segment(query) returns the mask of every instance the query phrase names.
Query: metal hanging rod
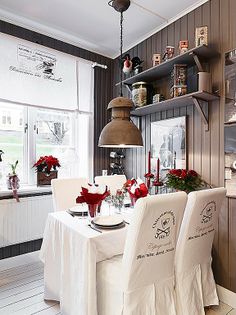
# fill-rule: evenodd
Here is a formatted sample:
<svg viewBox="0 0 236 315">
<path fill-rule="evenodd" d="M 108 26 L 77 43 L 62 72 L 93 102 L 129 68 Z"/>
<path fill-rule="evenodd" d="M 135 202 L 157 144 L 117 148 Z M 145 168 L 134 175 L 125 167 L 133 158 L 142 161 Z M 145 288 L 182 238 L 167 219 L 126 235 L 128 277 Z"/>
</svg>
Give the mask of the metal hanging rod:
<svg viewBox="0 0 236 315">
<path fill-rule="evenodd" d="M 99 67 L 105 69 L 109 68 L 108 67 L 107 65 L 100 64 L 96 62 L 95 61 L 92 65 L 92 68 Z"/>
</svg>

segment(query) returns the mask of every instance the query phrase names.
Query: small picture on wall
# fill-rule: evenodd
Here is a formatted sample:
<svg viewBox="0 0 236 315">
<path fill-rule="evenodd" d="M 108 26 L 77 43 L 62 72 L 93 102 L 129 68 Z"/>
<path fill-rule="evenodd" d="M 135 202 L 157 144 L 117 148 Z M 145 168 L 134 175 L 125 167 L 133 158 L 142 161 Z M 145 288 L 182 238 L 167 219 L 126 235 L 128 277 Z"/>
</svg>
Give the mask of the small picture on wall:
<svg viewBox="0 0 236 315">
<path fill-rule="evenodd" d="M 207 26 L 203 26 L 201 27 L 197 27 L 195 33 L 195 45 L 196 47 L 204 44 L 207 45 L 208 43 L 208 28 Z"/>
<path fill-rule="evenodd" d="M 165 173 L 170 169 L 174 168 L 179 169 L 186 168 L 186 116 L 182 116 L 180 117 L 158 121 L 151 123 L 151 152 L 152 162 L 151 164 L 152 172 L 155 172 L 156 161 L 159 157 L 160 161 L 160 170 L 161 176 L 165 176 Z"/>
</svg>

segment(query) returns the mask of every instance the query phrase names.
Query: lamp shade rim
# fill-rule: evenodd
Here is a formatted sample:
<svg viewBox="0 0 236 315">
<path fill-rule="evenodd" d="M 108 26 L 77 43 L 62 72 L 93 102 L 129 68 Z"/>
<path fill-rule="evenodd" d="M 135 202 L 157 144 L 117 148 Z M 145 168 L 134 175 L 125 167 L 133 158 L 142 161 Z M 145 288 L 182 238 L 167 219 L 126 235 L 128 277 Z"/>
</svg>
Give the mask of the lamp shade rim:
<svg viewBox="0 0 236 315">
<path fill-rule="evenodd" d="M 142 147 L 143 145 L 143 141 L 142 136 L 140 131 L 135 124 L 128 120 L 122 120 L 114 119 L 106 125 L 103 129 L 100 135 L 98 145 L 100 147 Z"/>
</svg>

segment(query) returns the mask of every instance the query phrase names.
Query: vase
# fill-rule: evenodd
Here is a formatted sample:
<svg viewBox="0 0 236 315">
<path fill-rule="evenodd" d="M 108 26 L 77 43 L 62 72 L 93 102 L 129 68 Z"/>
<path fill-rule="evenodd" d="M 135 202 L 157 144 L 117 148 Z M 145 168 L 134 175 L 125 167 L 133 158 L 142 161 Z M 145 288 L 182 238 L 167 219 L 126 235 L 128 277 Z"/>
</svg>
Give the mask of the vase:
<svg viewBox="0 0 236 315">
<path fill-rule="evenodd" d="M 20 180 L 18 176 L 19 175 L 13 174 L 9 174 L 7 177 L 7 188 L 10 190 L 15 190 L 19 189 L 20 185 L 20 183 L 19 185 Z"/>
<path fill-rule="evenodd" d="M 138 198 L 136 197 L 130 197 L 131 203 L 131 205 L 133 208 Z"/>
<path fill-rule="evenodd" d="M 59 172 L 55 171 L 51 171 L 50 173 L 42 172 L 38 171 L 37 174 L 37 186 L 51 185 L 51 180 L 57 178 L 57 173 Z"/>
<path fill-rule="evenodd" d="M 92 218 L 96 217 L 99 206 L 99 203 L 95 204 L 88 204 L 89 214 L 91 218 Z"/>
</svg>

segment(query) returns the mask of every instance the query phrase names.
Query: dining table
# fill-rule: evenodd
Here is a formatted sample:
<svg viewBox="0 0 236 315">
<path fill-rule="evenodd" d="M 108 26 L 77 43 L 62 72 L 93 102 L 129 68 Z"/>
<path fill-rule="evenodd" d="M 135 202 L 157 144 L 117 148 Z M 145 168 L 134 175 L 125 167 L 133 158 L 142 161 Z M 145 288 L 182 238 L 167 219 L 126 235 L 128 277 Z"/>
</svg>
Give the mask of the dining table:
<svg viewBox="0 0 236 315">
<path fill-rule="evenodd" d="M 61 315 L 97 315 L 97 300 L 96 277 L 96 264 L 100 262 L 111 258 L 117 255 L 122 255 L 124 251 L 126 236 L 130 221 L 132 216 L 131 212 L 120 214 L 123 218 L 125 222 L 122 228 L 105 230 L 106 229 L 93 229 L 88 218 L 74 216 L 65 211 L 60 211 L 48 214 L 42 245 L 40 252 L 40 258 L 44 264 L 44 300 L 55 300 L 60 302 Z"/>
</svg>

